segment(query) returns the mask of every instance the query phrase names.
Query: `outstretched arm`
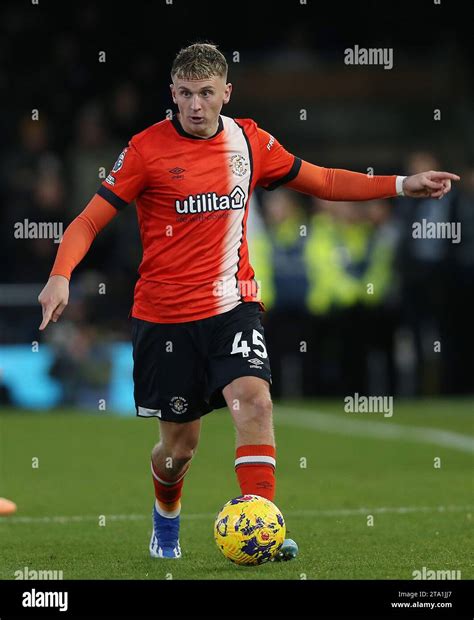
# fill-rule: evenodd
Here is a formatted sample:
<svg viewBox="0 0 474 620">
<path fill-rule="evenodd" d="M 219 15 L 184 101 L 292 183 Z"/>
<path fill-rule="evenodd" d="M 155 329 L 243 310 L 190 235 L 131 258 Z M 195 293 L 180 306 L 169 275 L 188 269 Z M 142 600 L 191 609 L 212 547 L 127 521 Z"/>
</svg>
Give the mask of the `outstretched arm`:
<svg viewBox="0 0 474 620">
<path fill-rule="evenodd" d="M 425 197 L 440 198 L 451 190 L 451 179 L 456 181 L 461 178 L 453 173 L 431 171 L 407 177 L 394 175 L 386 176 L 365 174 L 342 169 L 336 169 L 320 167 L 303 160 L 298 175 L 286 187 L 327 200 L 338 201 L 357 201 L 386 198 L 401 195 L 416 197 Z"/>
<path fill-rule="evenodd" d="M 43 319 L 39 329 L 44 331 L 50 320 L 57 322 L 68 302 L 69 292 L 69 281 L 73 270 L 86 254 L 96 236 L 118 212 L 114 207 L 101 197 L 96 194 L 81 213 L 75 218 L 67 228 L 60 243 L 56 258 L 47 283 L 39 295 L 38 300 L 42 307 Z"/>
</svg>

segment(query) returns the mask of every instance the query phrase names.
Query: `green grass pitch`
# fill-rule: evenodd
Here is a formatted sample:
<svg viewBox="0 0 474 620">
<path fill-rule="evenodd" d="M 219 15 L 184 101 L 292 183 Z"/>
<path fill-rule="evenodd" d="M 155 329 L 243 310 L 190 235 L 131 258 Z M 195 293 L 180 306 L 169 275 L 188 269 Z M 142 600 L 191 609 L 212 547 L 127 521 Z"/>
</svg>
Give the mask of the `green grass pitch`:
<svg viewBox="0 0 474 620">
<path fill-rule="evenodd" d="M 179 561 L 151 559 L 148 554 L 153 494 L 148 455 L 159 434 L 156 420 L 122 418 L 106 412 L 91 414 L 67 409 L 53 413 L 0 412 L 0 495 L 13 499 L 18 505 L 17 515 L 0 519 L 0 579 L 13 579 L 17 570 L 63 570 L 63 579 L 412 579 L 414 570 L 458 570 L 464 579 L 473 579 L 472 542 L 474 502 L 473 495 L 473 400 L 395 401 L 393 418 L 373 413 L 345 414 L 341 401 L 287 401 L 274 404 L 277 442 L 277 493 L 275 501 L 285 515 L 289 536 L 297 541 L 301 550 L 297 559 L 286 563 L 270 563 L 257 567 L 237 567 L 222 557 L 213 540 L 213 524 L 216 513 L 227 500 L 240 494 L 234 470 L 234 433 L 229 412 L 223 408 L 204 417 L 201 442 L 184 486 L 181 538 L 183 557 Z"/>
</svg>

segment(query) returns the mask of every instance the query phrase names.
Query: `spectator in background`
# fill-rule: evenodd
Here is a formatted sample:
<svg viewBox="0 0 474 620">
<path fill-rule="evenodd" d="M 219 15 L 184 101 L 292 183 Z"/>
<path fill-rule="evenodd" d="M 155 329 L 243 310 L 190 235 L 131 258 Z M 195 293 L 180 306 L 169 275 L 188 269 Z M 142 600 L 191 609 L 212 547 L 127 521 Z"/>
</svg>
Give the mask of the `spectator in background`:
<svg viewBox="0 0 474 620">
<path fill-rule="evenodd" d="M 24 218 L 31 207 L 30 202 L 41 160 L 50 153 L 50 136 L 48 123 L 41 116 L 41 120 L 32 120 L 31 115 L 25 115 L 19 120 L 17 133 L 18 139 L 14 146 L 7 151 L 2 153 L 0 171 L 0 197 L 4 206 L 0 212 L 1 229 L 7 233 L 1 246 L 5 252 L 4 256 L 7 257 L 11 251 L 11 243 L 13 236 L 13 230 L 12 223 Z"/>
<path fill-rule="evenodd" d="M 326 394 L 373 393 L 384 393 L 393 389 L 394 377 L 393 348 L 392 343 L 394 326 L 384 324 L 385 314 L 383 308 L 394 281 L 393 260 L 395 245 L 395 236 L 389 232 L 388 219 L 388 202 L 378 200 L 370 209 L 366 203 L 331 202 L 315 200 L 316 210 L 311 219 L 310 233 L 306 250 L 310 281 L 308 305 L 313 315 L 313 340 L 316 344 L 315 351 L 318 357 L 313 363 L 320 368 L 319 391 Z M 369 363 L 376 353 L 382 354 L 385 362 L 385 371 L 376 378 L 372 372 L 375 365 Z"/>
<path fill-rule="evenodd" d="M 360 304 L 361 292 L 361 278 L 367 268 L 371 247 L 369 243 L 369 227 L 365 219 L 362 205 L 349 202 L 330 202 L 315 200 L 318 211 L 312 219 L 307 249 L 311 284 L 308 300 L 310 308 L 314 314 L 314 338 L 320 351 L 321 379 L 321 389 L 324 393 L 333 394 L 366 393 L 368 384 L 367 356 L 368 350 L 366 314 Z"/>
<path fill-rule="evenodd" d="M 64 201 L 65 197 L 63 171 L 60 166 L 60 158 L 51 147 L 53 141 L 49 124 L 42 112 L 38 120 L 33 120 L 30 115 L 24 115 L 17 124 L 18 140 L 12 148 L 6 152 L 2 158 L 1 179 L 2 209 L 0 209 L 0 224 L 3 235 L 0 245 L 0 259 L 4 268 L 2 274 L 2 283 L 15 284 L 33 283 L 38 279 L 57 250 L 57 246 L 52 239 L 29 237 L 28 223 L 51 222 L 61 223 L 64 219 L 65 208 Z M 2 331 L 7 339 L 33 341 L 36 336 L 34 312 L 33 308 L 23 307 L 21 312 L 8 305 L 2 309 Z M 4 329 L 5 324 L 10 326 L 8 330 Z"/>
<path fill-rule="evenodd" d="M 108 332 L 88 322 L 89 315 L 93 313 L 93 306 L 84 291 L 75 289 L 72 298 L 70 318 L 62 324 L 60 328 L 48 335 L 46 341 L 51 346 L 53 353 L 53 360 L 49 372 L 50 376 L 59 381 L 62 389 L 62 397 L 57 406 L 72 406 L 97 408 L 100 399 L 107 398 L 107 389 L 110 379 L 111 361 L 107 346 Z"/>
<path fill-rule="evenodd" d="M 405 198 L 400 203 L 398 211 L 401 218 L 401 241 L 399 250 L 398 263 L 400 271 L 403 303 L 402 309 L 404 321 L 412 335 L 414 347 L 415 359 L 413 371 L 415 395 L 424 395 L 440 391 L 440 377 L 442 346 L 440 352 L 435 352 L 436 343 L 441 341 L 442 337 L 449 340 L 450 336 L 446 334 L 446 325 L 441 326 L 445 316 L 444 308 L 447 302 L 448 284 L 450 276 L 447 262 L 451 243 L 451 239 L 433 238 L 415 238 L 413 234 L 413 224 L 424 220 L 428 223 L 447 222 L 452 221 L 454 192 L 440 200 L 428 198 L 421 199 Z M 407 175 L 416 174 L 421 170 L 437 169 L 441 165 L 433 153 L 418 151 L 410 155 L 407 165 Z"/>
<path fill-rule="evenodd" d="M 333 313 L 334 297 L 333 289 L 334 265 L 333 231 L 335 222 L 332 209 L 337 204 L 320 200 L 312 199 L 313 210 L 309 220 L 308 237 L 305 247 L 305 262 L 307 266 L 308 282 L 308 288 L 305 302 L 310 314 L 310 337 L 309 362 L 313 370 L 313 380 L 312 385 L 308 385 L 307 395 L 311 396 L 336 394 L 339 388 L 341 351 L 339 346 L 340 336 Z"/>
<path fill-rule="evenodd" d="M 313 29 L 309 27 L 307 23 L 303 22 L 299 22 L 288 26 L 284 31 L 284 37 L 280 39 L 278 47 L 272 46 L 272 49 L 265 55 L 264 59 L 266 70 L 271 68 L 272 72 L 276 69 L 281 72 L 287 70 L 295 71 L 295 67 L 300 71 L 308 71 L 313 70 L 317 61 L 317 57 L 312 48 L 311 42 L 313 35 Z"/>
<path fill-rule="evenodd" d="M 126 146 L 131 135 L 135 133 L 140 121 L 139 115 L 141 102 L 138 90 L 131 82 L 123 82 L 117 86 L 113 96 L 112 106 L 111 133 L 114 138 Z"/>
<path fill-rule="evenodd" d="M 97 88 L 93 80 L 91 63 L 87 62 L 87 56 L 83 54 L 83 43 L 86 38 L 83 34 L 69 30 L 58 32 L 51 42 L 52 46 L 51 61 L 55 64 L 52 66 L 48 65 L 48 72 L 58 78 L 54 90 L 54 96 L 50 97 L 48 103 L 48 110 L 57 128 L 56 143 L 63 153 L 71 143 L 73 135 L 73 125 L 70 118 L 76 118 L 78 107 L 83 99 L 85 93 L 92 92 Z M 70 116 L 73 109 L 74 117 Z M 82 7 L 82 13 L 86 7 Z"/>
<path fill-rule="evenodd" d="M 392 214 L 393 207 L 389 200 L 376 200 L 365 203 L 366 216 L 371 228 L 371 251 L 362 286 L 361 304 L 366 307 L 368 328 L 367 334 L 369 345 L 369 390 L 371 394 L 384 394 L 393 395 L 397 393 L 397 378 L 395 340 L 399 319 L 400 296 L 398 275 L 395 268 L 396 254 L 400 237 L 400 231 L 396 221 Z"/>
<path fill-rule="evenodd" d="M 48 159 L 44 158 L 39 167 L 38 176 L 34 185 L 31 211 L 28 217 L 29 221 L 58 223 L 62 223 L 64 218 L 66 190 L 59 161 L 54 158 Z M 54 256 L 57 250 L 57 243 L 51 243 L 51 239 L 33 239 L 27 246 L 33 254 L 29 269 L 25 268 L 25 272 L 21 275 L 28 277 L 28 281 L 36 281 L 40 279 L 40 275 Z"/>
<path fill-rule="evenodd" d="M 6 187 L 8 193 L 28 193 L 32 188 L 35 178 L 35 173 L 40 160 L 51 150 L 51 136 L 48 122 L 41 115 L 37 120 L 33 120 L 31 115 L 25 115 L 20 119 L 18 127 L 18 141 L 15 146 L 8 151 L 3 158 L 2 175 L 2 187 Z"/>
<path fill-rule="evenodd" d="M 264 321 L 273 360 L 273 390 L 276 396 L 347 394 L 351 392 L 393 394 L 395 390 L 394 336 L 396 324 L 396 280 L 394 272 L 394 257 L 398 236 L 391 214 L 391 206 L 388 201 L 350 203 L 315 200 L 316 209 L 308 225 L 308 217 L 300 196 L 280 188 L 263 199 L 263 219 L 253 205 L 249 219 L 249 248 L 257 277 L 261 284 L 262 299 L 268 311 Z"/>
<path fill-rule="evenodd" d="M 76 216 L 87 204 L 97 188 L 97 184 L 105 178 L 104 174 L 110 169 L 111 164 L 116 158 L 116 153 L 123 147 L 122 143 L 116 140 L 111 140 L 108 135 L 107 125 L 101 106 L 90 101 L 79 112 L 77 120 L 75 141 L 69 153 L 69 169 L 72 189 L 68 206 L 68 214 L 69 218 Z"/>
<path fill-rule="evenodd" d="M 58 159 L 52 155 L 43 155 L 36 164 L 31 187 L 22 209 L 13 208 L 9 210 L 7 218 L 7 225 L 10 232 L 10 245 L 12 253 L 16 258 L 11 266 L 14 282 L 34 282 L 39 280 L 57 251 L 57 242 L 52 238 L 39 238 L 40 230 L 36 231 L 38 238 L 29 237 L 30 233 L 25 225 L 24 237 L 15 237 L 14 232 L 17 224 L 24 224 L 24 219 L 29 223 L 62 223 L 64 219 L 65 207 L 65 185 L 63 180 L 61 167 Z"/>
<path fill-rule="evenodd" d="M 116 153 L 124 147 L 123 141 L 115 136 L 112 140 L 109 136 L 109 128 L 104 116 L 102 107 L 90 101 L 79 112 L 76 125 L 77 131 L 75 141 L 69 152 L 68 157 L 72 191 L 70 193 L 67 208 L 66 227 L 76 214 L 84 209 L 97 188 L 97 184 L 104 178 L 116 158 Z M 112 281 L 116 282 L 121 278 L 116 272 L 125 260 L 129 261 L 137 254 L 139 245 L 133 230 L 130 237 L 136 240 L 136 250 L 124 253 L 122 244 L 120 248 L 116 242 L 118 230 L 108 229 L 96 241 L 94 246 L 95 254 L 94 266 L 101 265 L 108 274 L 107 278 L 103 277 L 101 281 L 107 285 Z M 131 101 L 125 105 L 123 102 L 118 106 L 116 93 L 114 110 L 119 113 L 120 118 L 116 123 L 132 122 L 129 115 L 133 113 L 135 104 Z M 99 322 L 105 304 L 98 304 L 105 297 L 97 298 Z M 111 302 L 111 294 L 117 290 L 117 285 L 109 287 L 107 301 Z M 87 269 L 89 265 L 86 260 L 81 269 Z M 127 219 L 128 225 L 133 215 L 129 215 Z M 129 286 L 131 282 L 127 281 L 124 286 Z M 122 222 L 121 229 L 126 224 Z M 115 118 L 112 113 L 111 118 Z"/>
<path fill-rule="evenodd" d="M 34 281 L 35 268 L 45 269 L 35 262 L 37 258 L 49 261 L 57 249 L 52 240 L 24 240 L 15 237 L 15 226 L 26 219 L 33 222 L 63 219 L 63 194 L 61 189 L 56 191 L 61 179 L 57 183 L 59 159 L 50 146 L 52 141 L 48 123 L 42 114 L 39 120 L 32 120 L 30 115 L 24 115 L 18 123 L 19 142 L 4 155 L 1 171 L 1 190 L 3 207 L 0 211 L 0 220 L 3 237 L 0 246 L 0 257 L 3 265 L 8 265 L 8 269 L 3 269 L 2 282 L 29 282 Z M 49 255 L 45 245 L 51 246 Z"/>
<path fill-rule="evenodd" d="M 461 243 L 448 245 L 446 289 L 446 293 L 441 313 L 441 327 L 442 391 L 446 394 L 474 394 L 474 387 L 472 355 L 474 348 L 474 174 L 474 161 L 465 170 L 461 177 L 463 181 L 453 194 L 451 204 L 451 221 L 460 222 L 461 232 Z"/>
</svg>

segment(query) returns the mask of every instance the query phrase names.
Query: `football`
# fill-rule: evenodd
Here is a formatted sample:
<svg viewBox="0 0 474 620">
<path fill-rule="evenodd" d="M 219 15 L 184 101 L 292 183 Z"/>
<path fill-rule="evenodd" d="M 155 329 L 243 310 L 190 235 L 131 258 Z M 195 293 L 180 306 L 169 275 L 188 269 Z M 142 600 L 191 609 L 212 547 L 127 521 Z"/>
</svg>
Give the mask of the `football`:
<svg viewBox="0 0 474 620">
<path fill-rule="evenodd" d="M 214 527 L 214 537 L 217 545 L 226 558 L 239 565 L 258 565 L 271 560 L 276 556 L 285 538 L 286 528 L 283 516 L 279 509 L 269 500 L 257 495 L 242 495 L 227 502 L 217 516 Z"/>
</svg>

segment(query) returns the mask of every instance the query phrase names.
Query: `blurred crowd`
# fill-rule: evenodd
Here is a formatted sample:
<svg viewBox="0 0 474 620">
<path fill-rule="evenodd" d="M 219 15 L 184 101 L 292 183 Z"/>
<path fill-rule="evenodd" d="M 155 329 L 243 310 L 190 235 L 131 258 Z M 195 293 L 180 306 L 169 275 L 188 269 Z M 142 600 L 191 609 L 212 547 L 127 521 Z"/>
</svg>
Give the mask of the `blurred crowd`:
<svg viewBox="0 0 474 620">
<path fill-rule="evenodd" d="M 282 189 L 262 194 L 260 215 L 251 221 L 251 260 L 261 284 L 262 298 L 267 308 L 266 331 L 273 362 L 274 395 L 330 395 L 354 393 L 413 395 L 446 394 L 467 394 L 473 392 L 471 353 L 474 345 L 472 318 L 474 314 L 474 171 L 474 167 L 462 171 L 463 183 L 441 200 L 401 198 L 366 202 L 327 202 Z M 427 223 L 455 222 L 460 224 L 461 238 L 417 238 L 412 224 L 423 221 Z M 431 152 L 412 152 L 407 158 L 405 174 L 414 174 L 426 170 L 443 168 Z"/>
</svg>

